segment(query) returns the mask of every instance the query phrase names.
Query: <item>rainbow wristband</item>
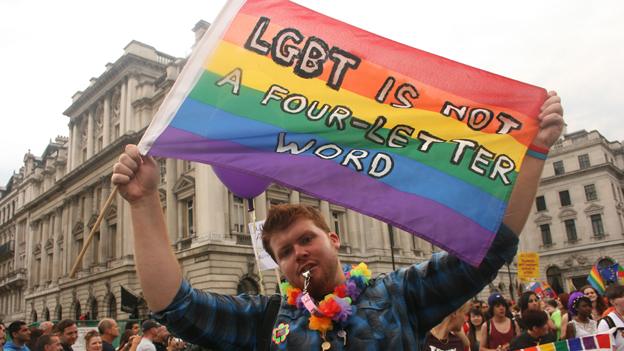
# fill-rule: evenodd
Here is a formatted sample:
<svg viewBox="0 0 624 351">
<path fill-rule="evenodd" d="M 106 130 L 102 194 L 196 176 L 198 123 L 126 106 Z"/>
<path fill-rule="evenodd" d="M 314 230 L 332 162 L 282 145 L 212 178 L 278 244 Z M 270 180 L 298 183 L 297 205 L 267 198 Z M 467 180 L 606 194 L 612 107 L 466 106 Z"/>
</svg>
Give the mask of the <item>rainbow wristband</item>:
<svg viewBox="0 0 624 351">
<path fill-rule="evenodd" d="M 528 147 L 527 151 L 527 155 L 541 160 L 546 160 L 548 155 L 549 150 L 541 147 L 536 146 L 532 144 Z"/>
</svg>

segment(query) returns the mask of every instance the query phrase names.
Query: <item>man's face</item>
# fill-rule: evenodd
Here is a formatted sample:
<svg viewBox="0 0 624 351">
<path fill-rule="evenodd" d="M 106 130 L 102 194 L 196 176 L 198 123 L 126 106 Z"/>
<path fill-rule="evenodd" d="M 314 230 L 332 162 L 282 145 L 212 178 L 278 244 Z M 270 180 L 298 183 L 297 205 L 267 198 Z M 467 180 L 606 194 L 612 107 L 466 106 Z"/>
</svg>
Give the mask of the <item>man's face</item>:
<svg viewBox="0 0 624 351">
<path fill-rule="evenodd" d="M 273 234 L 269 244 L 275 255 L 280 268 L 292 286 L 304 289 L 303 272 L 310 270 L 311 276 L 308 291 L 317 299 L 330 292 L 344 279 L 339 264 L 337 253 L 340 246 L 339 236 L 334 232 L 326 233 L 321 229 L 314 225 L 313 221 L 308 219 L 298 219 L 284 230 Z"/>
<path fill-rule="evenodd" d="M 63 333 L 61 335 L 61 341 L 62 343 L 70 346 L 74 344 L 78 336 L 78 331 L 77 326 L 74 324 L 64 329 Z"/>
<path fill-rule="evenodd" d="M 114 337 L 118 337 L 120 334 L 120 332 L 119 327 L 115 321 L 112 321 L 112 323 L 111 328 L 106 333 Z"/>
<path fill-rule="evenodd" d="M 620 298 L 611 299 L 610 301 L 613 306 L 620 315 L 624 314 L 624 297 L 618 297 Z"/>
<path fill-rule="evenodd" d="M 156 338 L 158 342 L 165 342 L 170 333 L 169 333 L 167 329 L 164 325 L 159 327 L 157 333 Z"/>
<path fill-rule="evenodd" d="M 44 351 L 60 351 L 62 350 L 62 346 L 60 340 L 61 339 L 57 336 L 51 336 L 50 339 L 50 343 L 44 347 Z"/>
<path fill-rule="evenodd" d="M 548 323 L 545 323 L 543 326 L 539 327 L 534 327 L 531 329 L 535 337 L 542 337 L 548 334 L 549 330 Z"/>
<path fill-rule="evenodd" d="M 31 334 L 30 330 L 27 325 L 22 325 L 18 331 L 14 334 L 14 338 L 18 341 L 22 343 L 28 342 L 30 339 L 30 334 Z"/>
</svg>

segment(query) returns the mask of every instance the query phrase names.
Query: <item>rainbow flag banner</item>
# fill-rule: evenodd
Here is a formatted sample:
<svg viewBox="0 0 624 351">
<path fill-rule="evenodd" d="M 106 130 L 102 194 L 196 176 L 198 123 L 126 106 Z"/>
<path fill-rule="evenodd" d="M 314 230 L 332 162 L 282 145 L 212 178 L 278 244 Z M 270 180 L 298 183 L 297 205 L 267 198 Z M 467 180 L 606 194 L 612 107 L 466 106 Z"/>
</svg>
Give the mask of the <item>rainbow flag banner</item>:
<svg viewBox="0 0 624 351">
<path fill-rule="evenodd" d="M 544 344 L 528 348 L 520 349 L 518 350 L 529 351 L 578 351 L 582 350 L 607 351 L 612 351 L 613 339 L 615 328 L 605 333 L 597 334 L 573 339 L 563 340 L 552 343 Z"/>
<path fill-rule="evenodd" d="M 139 145 L 141 153 L 197 161 L 259 177 L 372 216 L 430 241 L 474 265 L 479 265 L 499 227 L 524 157 L 538 130 L 537 115 L 547 95 L 544 89 L 476 69 L 372 34 L 285 0 L 230 0 L 197 46 Z"/>
<path fill-rule="evenodd" d="M 605 293 L 606 288 L 605 283 L 601 275 L 597 266 L 597 264 L 594 264 L 587 278 L 588 283 L 593 287 L 595 288 L 597 292 L 601 294 L 601 295 Z"/>
</svg>

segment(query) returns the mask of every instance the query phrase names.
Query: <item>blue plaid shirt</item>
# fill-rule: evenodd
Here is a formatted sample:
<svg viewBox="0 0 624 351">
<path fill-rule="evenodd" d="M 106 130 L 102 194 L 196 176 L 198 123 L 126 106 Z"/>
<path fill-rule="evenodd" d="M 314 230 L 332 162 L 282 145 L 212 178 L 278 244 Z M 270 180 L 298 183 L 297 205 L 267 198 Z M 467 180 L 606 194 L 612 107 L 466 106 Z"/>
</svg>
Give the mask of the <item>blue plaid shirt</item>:
<svg viewBox="0 0 624 351">
<path fill-rule="evenodd" d="M 511 262 L 517 251 L 518 237 L 503 224 L 480 267 L 475 268 L 446 253 L 436 253 L 426 262 L 397 270 L 386 275 L 382 275 L 373 280 L 353 305 L 353 313 L 346 328 L 346 341 L 337 335 L 339 329 L 328 332 L 326 338 L 331 344 L 331 350 L 419 350 L 427 332 L 449 314 L 479 292 L 496 277 L 498 270 L 506 263 Z M 257 324 L 262 322 L 269 298 L 265 296 L 252 296 L 244 294 L 236 296 L 221 295 L 192 289 L 188 282 L 184 281 L 170 306 L 155 315 L 157 319 L 168 326 L 173 333 L 192 343 L 207 347 L 226 350 L 254 350 L 256 341 L 255 335 Z M 307 329 L 309 312 L 299 310 L 282 302 L 274 327 L 282 325 L 282 333 L 288 332 L 281 343 L 271 342 L 271 350 L 321 350 L 322 341 L 319 332 Z"/>
</svg>

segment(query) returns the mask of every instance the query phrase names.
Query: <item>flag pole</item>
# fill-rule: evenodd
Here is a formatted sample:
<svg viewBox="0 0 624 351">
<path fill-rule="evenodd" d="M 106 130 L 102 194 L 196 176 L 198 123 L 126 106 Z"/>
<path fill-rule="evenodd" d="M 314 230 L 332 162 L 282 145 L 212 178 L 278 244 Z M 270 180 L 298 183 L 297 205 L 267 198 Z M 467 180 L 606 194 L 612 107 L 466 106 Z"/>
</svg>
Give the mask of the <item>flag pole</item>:
<svg viewBox="0 0 624 351">
<path fill-rule="evenodd" d="M 252 241 L 252 248 L 254 253 L 258 274 L 260 285 L 260 294 L 265 295 L 263 276 L 262 272 L 260 268 L 260 263 L 257 251 L 254 247 L 253 242 L 254 238 L 252 233 L 250 230 L 250 237 Z M 254 201 L 252 197 L 248 199 L 248 210 L 250 217 L 250 221 L 255 231 L 256 214 L 255 213 Z"/>
<path fill-rule="evenodd" d="M 112 203 L 118 191 L 118 187 L 115 185 L 101 210 L 96 221 L 91 230 L 71 270 L 69 277 L 73 279 L 84 256 L 89 246 L 92 241 L 95 234 L 99 227 L 104 215 Z"/>
</svg>

